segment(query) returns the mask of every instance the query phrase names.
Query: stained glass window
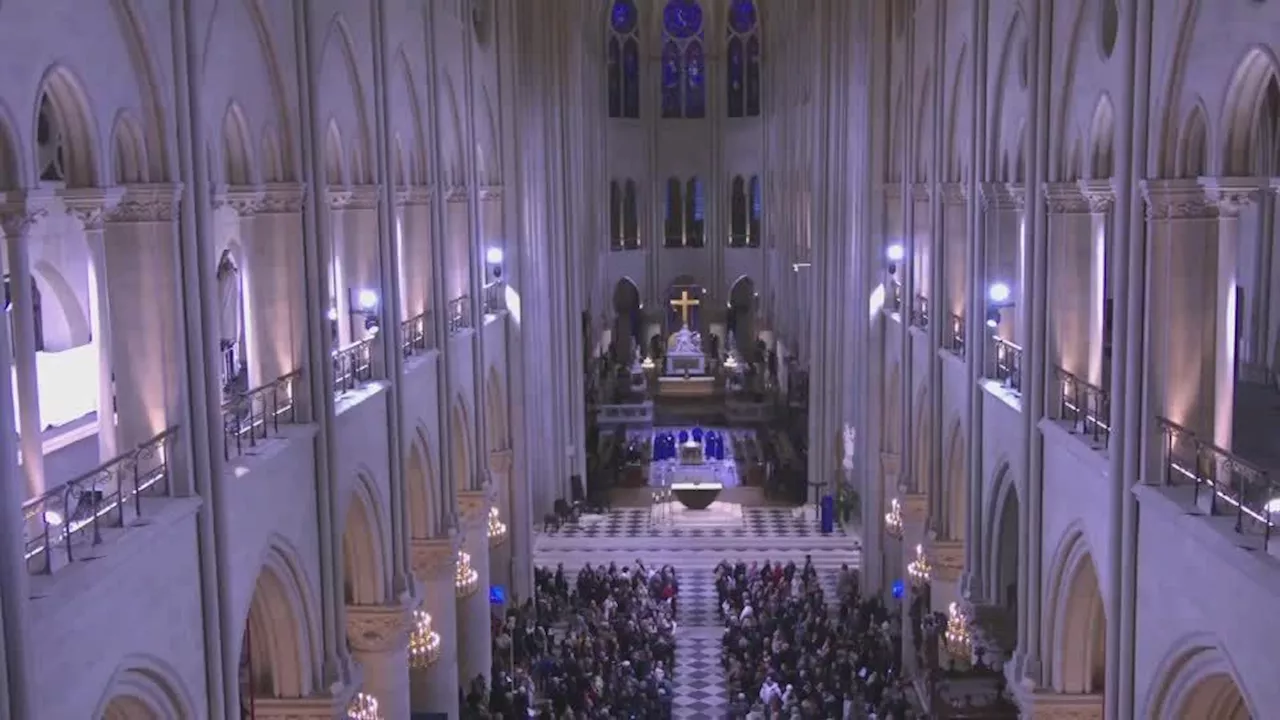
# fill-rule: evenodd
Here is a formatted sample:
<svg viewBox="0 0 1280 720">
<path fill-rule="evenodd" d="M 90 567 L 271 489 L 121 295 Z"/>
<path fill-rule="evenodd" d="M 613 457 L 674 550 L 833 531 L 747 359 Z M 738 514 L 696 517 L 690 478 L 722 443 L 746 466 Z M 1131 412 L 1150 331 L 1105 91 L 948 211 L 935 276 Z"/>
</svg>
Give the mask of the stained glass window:
<svg viewBox="0 0 1280 720">
<path fill-rule="evenodd" d="M 639 40 L 639 15 L 635 0 L 614 0 L 610 8 L 607 54 L 608 66 L 608 97 L 610 117 L 639 119 L 639 84 L 640 66 L 638 54 Z"/>
<path fill-rule="evenodd" d="M 761 182 L 759 176 L 752 176 L 749 183 L 749 188 L 751 208 L 748 229 L 748 245 L 752 247 L 759 247 L 762 243 L 762 195 Z"/>
<path fill-rule="evenodd" d="M 748 232 L 747 211 L 747 202 L 745 182 L 742 176 L 736 176 L 731 180 L 730 199 L 730 232 L 729 243 L 730 247 L 744 247 L 747 243 Z"/>
<path fill-rule="evenodd" d="M 686 217 L 684 243 L 684 247 L 703 247 L 705 243 L 705 207 L 701 181 L 696 177 L 689 180 L 686 187 Z"/>
<path fill-rule="evenodd" d="M 620 249 L 622 244 L 623 232 L 622 218 L 623 202 L 621 188 L 618 181 L 614 180 L 610 182 L 610 198 L 609 215 L 611 248 Z"/>
<path fill-rule="evenodd" d="M 664 239 L 664 246 L 669 247 L 679 247 L 683 246 L 684 222 L 684 216 L 683 185 L 678 178 L 669 178 L 667 182 Z"/>
<path fill-rule="evenodd" d="M 636 181 L 628 179 L 625 184 L 622 207 L 622 233 L 623 245 L 625 249 L 638 249 L 640 245 L 640 236 L 638 224 L 638 206 Z"/>
<path fill-rule="evenodd" d="M 706 115 L 705 78 L 706 64 L 703 43 L 705 37 L 703 11 L 697 0 L 668 0 L 663 9 L 662 100 L 662 117 L 667 118 L 701 118 Z"/>
<path fill-rule="evenodd" d="M 727 21 L 728 50 L 726 67 L 727 111 L 729 118 L 756 117 L 760 114 L 760 44 L 757 11 L 754 0 L 731 0 Z"/>
</svg>

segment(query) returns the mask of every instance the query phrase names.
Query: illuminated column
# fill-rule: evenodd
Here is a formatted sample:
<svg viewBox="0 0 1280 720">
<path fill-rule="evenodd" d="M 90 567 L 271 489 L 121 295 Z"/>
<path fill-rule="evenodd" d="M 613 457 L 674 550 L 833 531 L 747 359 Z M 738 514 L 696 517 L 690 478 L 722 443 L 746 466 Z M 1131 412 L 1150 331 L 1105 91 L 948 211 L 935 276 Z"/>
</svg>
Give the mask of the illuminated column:
<svg viewBox="0 0 1280 720">
<path fill-rule="evenodd" d="M 363 692 L 377 699 L 380 715 L 385 718 L 410 718 L 409 658 L 408 653 L 410 632 L 413 628 L 415 608 L 391 606 L 347 606 L 347 638 L 354 657 L 363 669 Z"/>
<path fill-rule="evenodd" d="M 459 555 L 456 577 L 458 654 L 459 676 L 462 687 L 467 688 L 477 676 L 483 675 L 487 683 L 490 679 L 492 662 L 492 636 L 488 591 L 489 566 L 488 511 L 491 504 L 485 491 L 468 491 L 459 492 L 459 512 L 463 535 L 462 551 Z"/>
<path fill-rule="evenodd" d="M 99 461 L 105 462 L 117 456 L 118 450 L 114 395 L 111 328 L 105 238 L 105 216 L 120 202 L 123 190 L 77 189 L 64 191 L 61 196 L 69 214 L 82 223 L 90 255 L 91 269 L 90 326 L 97 357 L 98 379 L 98 394 L 97 409 Z"/>
<path fill-rule="evenodd" d="M 1113 251 L 1114 230 L 1112 224 L 1112 211 L 1115 201 L 1115 193 L 1110 180 L 1102 181 L 1080 181 L 1079 185 L 1089 206 L 1091 216 L 1090 243 L 1091 263 L 1090 267 L 1089 350 L 1086 380 L 1093 384 L 1107 390 L 1104 384 L 1104 375 L 1112 369 L 1104 367 L 1110 361 L 1104 355 L 1104 349 L 1109 339 L 1106 335 L 1108 321 L 1106 317 L 1109 268 L 1124 268 L 1123 264 Z"/>
<path fill-rule="evenodd" d="M 457 543 L 455 538 L 441 538 L 430 540 L 412 540 L 413 571 L 423 598 L 422 610 L 431 616 L 432 624 L 439 636 L 439 648 L 435 658 L 416 656 L 411 658 L 410 683 L 410 705 L 413 714 L 440 713 L 449 718 L 459 717 L 458 690 L 460 686 L 458 659 L 457 607 L 455 579 Z"/>
<path fill-rule="evenodd" d="M 12 348 L 17 380 L 18 420 L 17 427 L 28 498 L 39 496 L 46 488 L 42 442 L 42 425 L 40 416 L 33 288 L 30 264 L 30 227 L 47 213 L 47 209 L 30 204 L 27 197 L 8 196 L 0 204 L 0 229 L 6 240 L 12 320 Z"/>
<path fill-rule="evenodd" d="M 306 325 L 302 254 L 304 238 L 302 217 L 305 193 L 302 185 L 289 183 L 266 184 L 255 207 L 251 232 L 244 238 L 246 265 L 244 272 L 246 334 L 251 383 L 255 385 L 272 381 L 301 367 L 305 344 L 303 329 Z"/>
</svg>

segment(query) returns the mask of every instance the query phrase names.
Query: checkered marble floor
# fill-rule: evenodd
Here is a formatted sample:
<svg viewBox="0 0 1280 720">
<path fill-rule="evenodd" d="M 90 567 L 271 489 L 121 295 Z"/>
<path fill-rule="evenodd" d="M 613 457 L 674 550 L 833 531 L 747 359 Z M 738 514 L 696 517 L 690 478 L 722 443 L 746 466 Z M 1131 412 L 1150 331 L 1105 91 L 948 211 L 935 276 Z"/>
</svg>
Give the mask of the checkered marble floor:
<svg viewBox="0 0 1280 720">
<path fill-rule="evenodd" d="M 800 510 L 789 508 L 749 508 L 742 509 L 743 521 L 741 527 L 723 528 L 691 528 L 664 524 L 659 516 L 649 508 L 621 508 L 612 510 L 603 520 L 589 524 L 568 524 L 557 530 L 547 530 L 539 534 L 546 537 L 567 538 L 640 538 L 644 537 L 667 538 L 735 538 L 758 537 L 785 538 L 844 538 L 849 536 L 845 529 L 837 525 L 832 533 L 822 534 L 811 508 Z"/>
<path fill-rule="evenodd" d="M 724 717 L 727 710 L 721 655 L 722 626 L 717 615 L 717 602 L 713 571 L 700 570 L 680 574 L 680 603 L 675 657 L 673 715 L 676 720 L 697 718 L 707 720 Z"/>
</svg>

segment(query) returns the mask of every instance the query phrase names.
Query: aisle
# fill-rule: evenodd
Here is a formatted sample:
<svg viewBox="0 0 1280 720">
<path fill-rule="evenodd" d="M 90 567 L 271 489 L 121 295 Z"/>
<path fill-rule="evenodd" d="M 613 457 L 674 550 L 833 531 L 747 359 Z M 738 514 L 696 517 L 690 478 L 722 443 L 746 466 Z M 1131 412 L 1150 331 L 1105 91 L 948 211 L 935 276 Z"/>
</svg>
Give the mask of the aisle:
<svg viewBox="0 0 1280 720">
<path fill-rule="evenodd" d="M 727 701 L 721 659 L 721 639 L 723 635 L 723 626 L 718 616 L 713 572 L 704 570 L 682 572 L 680 579 L 680 603 L 675 658 L 673 713 L 675 720 L 697 718 L 705 720 L 717 720 L 723 718 L 727 708 Z"/>
</svg>

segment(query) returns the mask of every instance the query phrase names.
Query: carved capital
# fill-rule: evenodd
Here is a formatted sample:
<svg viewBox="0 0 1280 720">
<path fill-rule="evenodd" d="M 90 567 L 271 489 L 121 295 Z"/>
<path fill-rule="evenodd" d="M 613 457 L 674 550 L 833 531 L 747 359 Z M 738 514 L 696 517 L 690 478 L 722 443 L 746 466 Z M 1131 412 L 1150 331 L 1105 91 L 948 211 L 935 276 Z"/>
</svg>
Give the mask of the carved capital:
<svg viewBox="0 0 1280 720">
<path fill-rule="evenodd" d="M 422 186 L 411 186 L 401 190 L 397 197 L 397 201 L 400 205 L 407 206 L 425 206 L 430 205 L 433 191 L 430 187 Z"/>
<path fill-rule="evenodd" d="M 491 451 L 489 455 L 489 469 L 492 474 L 506 476 L 510 473 L 513 461 L 512 454 L 512 450 L 508 449 Z"/>
<path fill-rule="evenodd" d="M 1219 216 L 1217 206 L 1209 202 L 1197 180 L 1142 180 L 1141 187 L 1147 207 L 1147 219 L 1150 221 L 1215 219 Z"/>
<path fill-rule="evenodd" d="M 134 223 L 162 223 L 175 221 L 180 205 L 180 193 L 182 188 L 181 184 L 135 184 L 124 186 L 124 195 L 119 204 L 108 214 L 107 221 L 111 223 L 129 224 Z"/>
<path fill-rule="evenodd" d="M 447 187 L 444 191 L 444 198 L 445 202 L 454 203 L 466 202 L 469 194 L 466 186 L 459 185 Z"/>
<path fill-rule="evenodd" d="M 25 237 L 32 225 L 47 214 L 46 208 L 30 206 L 19 197 L 10 198 L 0 195 L 0 230 L 6 238 L 20 239 Z"/>
<path fill-rule="evenodd" d="M 901 185 L 897 183 L 888 183 L 882 187 L 886 203 L 896 203 L 901 200 L 902 195 L 901 190 Z"/>
<path fill-rule="evenodd" d="M 952 206 L 963 205 L 967 202 L 968 193 L 967 188 L 963 183 L 955 182 L 957 183 L 944 183 L 939 186 L 941 198 L 943 204 Z"/>
<path fill-rule="evenodd" d="M 263 186 L 262 196 L 258 210 L 258 214 L 299 214 L 305 209 L 306 201 L 306 185 L 301 183 L 270 183 Z"/>
<path fill-rule="evenodd" d="M 1025 206 L 1025 195 L 1022 186 L 1005 183 L 982 183 L 979 188 L 982 204 L 985 209 L 993 211 L 1008 211 L 1023 210 Z"/>
<path fill-rule="evenodd" d="M 1220 217 L 1235 217 L 1265 188 L 1270 187 L 1270 179 L 1258 177 L 1225 177 L 1217 178 L 1201 177 L 1199 181 L 1209 202 L 1217 207 Z"/>
<path fill-rule="evenodd" d="M 930 200 L 930 187 L 928 183 L 924 183 L 913 183 L 911 186 L 911 195 L 913 200 L 922 202 Z"/>
<path fill-rule="evenodd" d="M 901 456 L 896 453 L 884 451 L 880 452 L 881 464 L 882 473 L 889 476 L 895 476 L 899 475 L 901 467 Z"/>
<path fill-rule="evenodd" d="M 958 582 L 964 569 L 965 550 L 963 541 L 931 539 L 926 544 L 926 551 L 933 565 L 935 578 L 947 582 Z"/>
<path fill-rule="evenodd" d="M 249 186 L 218 186 L 213 190 L 212 205 L 213 209 L 231 208 L 242 218 L 251 217 L 259 210 L 265 192 L 260 188 Z"/>
<path fill-rule="evenodd" d="M 500 201 L 503 197 L 503 187 L 500 185 L 483 186 L 480 190 L 479 199 L 482 201 Z"/>
<path fill-rule="evenodd" d="M 1024 716 L 1032 720 L 1101 720 L 1104 716 L 1104 708 L 1103 695 L 1057 694 L 1045 691 L 1017 692 L 1017 699 Z"/>
<path fill-rule="evenodd" d="M 1047 183 L 1042 187 L 1049 215 L 1070 215 L 1087 214 L 1091 212 L 1090 205 L 1085 195 L 1075 183 Z"/>
<path fill-rule="evenodd" d="M 1079 180 L 1077 184 L 1081 193 L 1089 204 L 1091 213 L 1099 215 L 1108 213 L 1114 206 L 1116 194 L 1113 184 L 1110 180 Z"/>
<path fill-rule="evenodd" d="M 458 511 L 462 524 L 470 528 L 482 527 L 487 531 L 489 507 L 492 505 L 489 488 L 478 490 L 463 490 L 458 493 Z"/>
<path fill-rule="evenodd" d="M 355 686 L 340 688 L 335 694 L 305 698 L 282 698 L 254 697 L 254 720 L 328 720 L 345 716 L 345 709 L 356 692 Z"/>
<path fill-rule="evenodd" d="M 347 606 L 347 638 L 352 649 L 358 652 L 381 653 L 408 646 L 409 635 L 412 630 L 414 621 L 413 613 L 414 607 L 396 606 Z"/>
<path fill-rule="evenodd" d="M 66 189 L 58 193 L 66 208 L 67 213 L 82 223 L 85 231 L 97 231 L 103 229 L 108 215 L 120 202 L 124 194 L 123 188 L 115 187 L 107 189 L 87 188 Z"/>
<path fill-rule="evenodd" d="M 426 540 L 412 539 L 411 544 L 412 565 L 414 576 L 424 582 L 443 579 L 452 582 L 458 554 L 461 544 L 461 537 L 455 536 Z"/>
<path fill-rule="evenodd" d="M 927 515 L 928 509 L 928 503 L 926 495 L 918 493 L 908 493 L 903 495 L 900 504 L 900 510 L 904 524 L 923 524 Z"/>
</svg>

